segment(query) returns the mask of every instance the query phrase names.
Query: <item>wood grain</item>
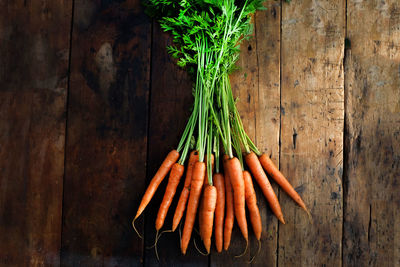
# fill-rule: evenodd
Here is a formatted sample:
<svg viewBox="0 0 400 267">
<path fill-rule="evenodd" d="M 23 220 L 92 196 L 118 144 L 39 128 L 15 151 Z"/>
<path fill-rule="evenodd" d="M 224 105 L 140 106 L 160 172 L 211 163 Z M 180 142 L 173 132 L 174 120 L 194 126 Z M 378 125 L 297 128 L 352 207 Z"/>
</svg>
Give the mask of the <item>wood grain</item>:
<svg viewBox="0 0 400 267">
<path fill-rule="evenodd" d="M 25 4 L 21 1 L 1 1 L 0 6 L 0 37 L 1 41 L 0 52 L 0 266 L 57 265 L 60 261 L 59 254 L 61 235 L 61 214 L 63 181 L 65 118 L 68 65 L 69 37 L 71 18 L 71 4 L 66 1 L 58 1 Z"/>
<path fill-rule="evenodd" d="M 0 1 L 0 181 L 0 266 L 30 266 L 59 265 L 60 261 L 59 255 L 61 235 L 61 226 L 64 154 L 65 119 L 70 29 L 72 6 L 70 1 L 57 0 L 49 2 Z"/>
<path fill-rule="evenodd" d="M 281 50 L 280 46 L 281 10 L 281 6 L 280 1 L 267 1 L 267 11 L 260 11 L 256 13 L 255 28 L 257 44 L 258 84 L 257 90 L 254 94 L 255 104 L 255 133 L 254 140 L 257 146 L 262 153 L 266 153 L 279 167 L 280 105 L 280 62 Z M 252 263 L 252 266 L 276 266 L 277 262 L 277 241 L 278 221 L 272 212 L 261 190 L 256 183 L 254 183 L 263 226 L 261 242 L 261 249 L 259 253 Z M 257 250 L 257 242 L 252 241 L 253 255 Z M 278 186 L 272 182 L 273 190 L 278 194 Z"/>
<path fill-rule="evenodd" d="M 343 250 L 343 264 L 347 266 L 400 266 L 400 193 L 400 186 L 399 182 L 400 172 L 400 40 L 400 5 L 398 1 L 374 1 L 368 2 L 348 1 L 348 17 L 347 22 L 348 42 L 346 62 L 346 116 L 345 147 L 347 154 L 345 164 L 346 169 L 345 184 L 345 208 Z"/>
<path fill-rule="evenodd" d="M 279 235 L 278 266 L 341 266 L 342 208 L 342 187 L 341 182 L 343 170 L 342 154 L 344 115 L 344 81 L 343 70 L 345 7 L 344 1 L 309 1 L 293 1 L 289 4 L 285 3 L 282 8 L 282 65 L 281 104 L 282 111 L 281 122 L 281 170 L 300 194 L 313 215 L 312 225 L 305 213 L 282 191 L 279 198 L 287 225 L 279 227 Z"/>
<path fill-rule="evenodd" d="M 217 254 L 213 248 L 210 256 L 201 256 L 194 247 L 193 238 L 202 247 L 198 234 L 194 231 L 187 255 L 181 256 L 178 232 L 164 234 L 158 242 L 159 262 L 153 249 L 145 249 L 154 243 L 156 216 L 166 183 L 161 185 L 154 198 L 136 224 L 146 239 L 142 240 L 132 231 L 131 223 L 146 186 L 168 152 L 176 147 L 189 115 L 193 99 L 191 94 L 192 80 L 168 55 L 165 48 L 172 39 L 144 14 L 139 0 L 111 1 L 106 0 L 44 1 L 17 0 L 0 2 L 0 266 L 313 266 L 400 266 L 400 151 L 400 4 L 395 0 L 370 1 L 342 0 L 267 1 L 267 10 L 255 14 L 255 37 L 242 45 L 239 65 L 242 69 L 233 75 L 231 81 L 245 128 L 260 150 L 272 158 L 303 198 L 313 214 L 312 225 L 302 210 L 272 182 L 279 197 L 287 225 L 278 224 L 256 183 L 255 187 L 263 223 L 261 252 L 250 265 L 248 261 L 258 248 L 249 222 L 250 252 L 240 259 L 233 256 L 242 253 L 245 243 L 235 222 L 230 251 Z M 163 229 L 169 229 L 178 197 L 174 198 Z"/>
<path fill-rule="evenodd" d="M 71 83 L 69 95 L 67 138 L 67 154 L 65 179 L 62 242 L 62 266 L 137 266 L 142 264 L 143 244 L 131 227 L 131 223 L 145 188 L 150 66 L 151 23 L 141 8 L 140 2 L 135 0 L 122 2 L 101 1 L 75 1 L 71 66 Z"/>
<path fill-rule="evenodd" d="M 192 81 L 186 71 L 177 66 L 176 63 L 166 51 L 166 46 L 172 44 L 172 40 L 169 34 L 163 33 L 158 23 L 154 22 L 153 27 L 152 65 L 151 88 L 151 97 L 149 135 L 149 147 L 147 180 L 148 184 L 165 157 L 170 150 L 177 148 L 180 139 L 190 115 L 190 109 L 193 103 L 192 88 Z M 202 243 L 194 229 L 187 253 L 184 257 L 180 250 L 180 245 L 179 228 L 173 233 L 166 233 L 159 239 L 158 246 L 159 260 L 157 260 L 154 249 L 147 249 L 145 255 L 145 266 L 152 266 L 158 265 L 163 266 L 207 266 L 209 257 L 200 255 L 192 244 L 195 237 L 199 247 Z M 166 180 L 158 189 L 145 214 L 145 246 L 153 246 L 156 233 L 155 226 L 155 222 L 159 206 L 162 200 L 167 182 Z M 173 216 L 181 190 L 184 178 L 182 180 L 167 215 L 164 226 L 162 230 L 166 230 L 171 229 Z M 185 214 L 182 219 L 182 230 L 185 217 Z M 194 227 L 198 230 L 198 225 Z"/>
</svg>

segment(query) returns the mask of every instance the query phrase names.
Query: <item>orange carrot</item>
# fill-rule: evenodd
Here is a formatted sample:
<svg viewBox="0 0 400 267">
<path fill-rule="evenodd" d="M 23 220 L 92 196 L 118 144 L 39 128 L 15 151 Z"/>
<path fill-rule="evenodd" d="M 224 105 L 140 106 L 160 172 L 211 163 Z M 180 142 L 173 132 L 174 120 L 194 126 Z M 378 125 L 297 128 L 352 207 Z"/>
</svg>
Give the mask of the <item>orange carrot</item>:
<svg viewBox="0 0 400 267">
<path fill-rule="evenodd" d="M 225 175 L 225 188 L 226 206 L 226 210 L 224 228 L 224 250 L 228 250 L 230 244 L 233 225 L 234 223 L 234 208 L 233 191 L 226 165 L 227 159 L 228 158 L 225 154 L 224 158 L 223 163 Z"/>
<path fill-rule="evenodd" d="M 245 211 L 245 190 L 243 177 L 243 173 L 239 159 L 235 157 L 227 160 L 226 164 L 233 190 L 234 196 L 234 210 L 236 219 L 243 236 L 247 243 L 248 239 L 248 232 L 246 216 Z"/>
<path fill-rule="evenodd" d="M 172 150 L 167 156 L 152 179 L 144 195 L 137 211 L 136 215 L 134 219 L 135 220 L 139 217 L 150 201 L 154 195 L 155 192 L 160 184 L 172 167 L 173 164 L 178 160 L 179 156 L 179 152 L 175 150 Z"/>
<path fill-rule="evenodd" d="M 211 243 L 211 239 L 213 227 L 214 214 L 216 205 L 217 197 L 217 190 L 215 186 L 207 185 L 204 190 L 203 195 L 202 204 L 204 209 L 200 211 L 202 220 L 201 219 L 202 231 L 202 239 L 208 254 L 210 251 Z"/>
<path fill-rule="evenodd" d="M 168 183 L 165 192 L 162 202 L 160 206 L 156 220 L 156 229 L 157 231 L 161 229 L 164 223 L 166 215 L 176 192 L 176 189 L 179 183 L 184 171 L 184 166 L 179 164 L 180 163 L 175 163 L 172 168 L 170 174 Z"/>
<path fill-rule="evenodd" d="M 251 172 L 262 190 L 264 195 L 266 198 L 273 212 L 280 221 L 285 224 L 283 216 L 279 202 L 273 189 L 263 169 L 257 156 L 252 152 L 245 156 L 245 160 L 251 171 Z"/>
<path fill-rule="evenodd" d="M 223 224 L 224 220 L 225 202 L 225 194 L 224 177 L 221 173 L 216 173 L 213 178 L 214 186 L 216 187 L 217 193 L 217 199 L 215 213 L 215 219 L 214 226 L 215 224 L 214 230 L 215 228 L 215 242 L 216 248 L 219 253 L 222 252 L 223 244 Z"/>
<path fill-rule="evenodd" d="M 248 206 L 250 220 L 257 240 L 260 240 L 262 231 L 262 224 L 261 217 L 260 215 L 255 192 L 250 173 L 248 171 L 244 171 L 243 174 L 244 181 L 245 185 L 245 194 L 246 202 L 247 208 Z"/>
<path fill-rule="evenodd" d="M 281 187 L 294 201 L 308 213 L 310 213 L 309 212 L 306 206 L 299 195 L 285 177 L 279 170 L 269 157 L 265 154 L 262 154 L 259 158 L 259 160 L 261 164 L 265 170 Z"/>
<path fill-rule="evenodd" d="M 196 216 L 197 208 L 198 208 L 199 200 L 204 179 L 206 167 L 204 162 L 196 162 L 193 171 L 190 191 L 184 227 L 182 235 L 181 244 L 181 250 L 183 254 L 185 254 L 190 240 L 192 231 Z"/>
<path fill-rule="evenodd" d="M 202 201 L 200 201 L 199 214 L 199 233 L 202 240 L 203 240 L 203 234 L 204 236 L 203 227 L 203 222 L 202 224 L 204 217 L 203 219 L 204 210 L 206 207 L 203 202 L 204 198 L 203 196 Z M 204 178 L 203 189 L 202 191 L 204 196 L 204 191 L 207 186 L 209 185 L 208 180 L 208 173 L 207 160 L 207 156 L 205 156 L 205 160 L 204 161 L 206 165 L 206 172 Z M 213 173 L 214 161 L 214 156 L 215 155 L 211 154 L 211 173 Z"/>
<path fill-rule="evenodd" d="M 199 156 L 197 151 L 191 151 L 189 159 L 188 166 L 185 179 L 184 186 L 181 193 L 173 219 L 172 231 L 175 231 L 180 222 L 184 212 L 186 208 L 187 199 L 188 199 L 193 170 L 193 168 L 195 164 L 198 160 Z"/>
</svg>

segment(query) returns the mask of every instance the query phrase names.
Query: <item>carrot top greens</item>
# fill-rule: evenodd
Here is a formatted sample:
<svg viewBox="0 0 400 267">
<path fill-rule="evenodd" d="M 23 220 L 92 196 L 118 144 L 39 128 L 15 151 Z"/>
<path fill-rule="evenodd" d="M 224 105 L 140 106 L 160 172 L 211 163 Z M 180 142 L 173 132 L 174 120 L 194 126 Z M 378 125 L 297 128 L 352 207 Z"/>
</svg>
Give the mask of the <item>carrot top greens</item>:
<svg viewBox="0 0 400 267">
<path fill-rule="evenodd" d="M 179 163 L 183 165 L 195 137 L 195 149 L 199 151 L 199 161 L 207 160 L 208 181 L 212 186 L 211 167 L 211 152 L 219 152 L 220 143 L 231 159 L 236 151 L 243 167 L 242 150 L 248 153 L 252 150 L 259 152 L 245 132 L 232 94 L 229 76 L 236 68 L 235 64 L 239 58 L 240 46 L 241 41 L 249 38 L 252 32 L 251 15 L 257 10 L 263 10 L 263 0 L 248 0 L 244 1 L 234 0 L 184 0 L 180 1 L 166 0 L 148 0 L 144 1 L 146 12 L 158 20 L 163 30 L 171 33 L 173 38 L 173 45 L 167 47 L 168 52 L 176 59 L 179 66 L 187 68 L 194 80 L 193 93 L 195 99 L 192 112 L 177 149 L 181 154 Z"/>
</svg>

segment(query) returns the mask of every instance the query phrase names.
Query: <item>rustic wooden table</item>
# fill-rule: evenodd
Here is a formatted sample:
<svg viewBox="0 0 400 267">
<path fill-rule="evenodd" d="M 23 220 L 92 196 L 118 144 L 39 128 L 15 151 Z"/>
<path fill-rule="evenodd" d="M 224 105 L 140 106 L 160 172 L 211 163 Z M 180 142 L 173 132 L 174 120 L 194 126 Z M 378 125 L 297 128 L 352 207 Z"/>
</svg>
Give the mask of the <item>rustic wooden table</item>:
<svg viewBox="0 0 400 267">
<path fill-rule="evenodd" d="M 143 12 L 138 0 L 115 1 L 107 0 L 55 0 L 51 1 L 21 0 L 0 1 L 0 266 L 50 265 L 77 266 L 153 266 L 158 264 L 153 250 L 144 248 L 151 245 L 155 237 L 154 221 L 161 194 L 160 192 L 137 224 L 145 239 L 139 239 L 132 229 L 131 222 L 147 183 L 168 151 L 175 147 L 188 117 L 192 100 L 190 79 L 167 55 L 165 46 L 172 41 Z M 314 222 L 310 224 L 305 213 L 276 186 L 287 224 L 278 224 L 258 188 L 256 188 L 263 221 L 262 250 L 251 266 L 400 266 L 400 3 L 396 0 L 369 1 L 365 0 L 293 0 L 290 4 L 273 1 L 266 3 L 269 11 L 256 13 L 255 22 L 255 38 L 244 44 L 239 64 L 243 69 L 231 78 L 246 129 L 262 151 L 268 153 L 288 177 L 311 209 Z M 188 255 L 180 256 L 178 234 L 164 234 L 159 242 L 160 266 L 247 266 L 250 255 L 235 259 L 245 246 L 236 226 L 231 251 L 202 257 L 190 244 Z M 255 254 L 257 243 L 251 239 L 251 253 Z M 172 220 L 169 213 L 166 225 Z"/>
</svg>

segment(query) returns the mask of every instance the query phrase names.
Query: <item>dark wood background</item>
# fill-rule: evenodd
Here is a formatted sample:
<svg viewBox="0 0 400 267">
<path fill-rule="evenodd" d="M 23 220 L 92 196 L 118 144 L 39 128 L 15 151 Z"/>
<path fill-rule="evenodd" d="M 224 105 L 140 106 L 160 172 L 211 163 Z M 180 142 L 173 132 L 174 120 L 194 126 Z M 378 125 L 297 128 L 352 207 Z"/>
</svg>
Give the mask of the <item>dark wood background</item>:
<svg viewBox="0 0 400 267">
<path fill-rule="evenodd" d="M 187 256 L 180 255 L 178 233 L 163 235 L 158 244 L 160 259 L 158 263 L 153 249 L 146 249 L 155 238 L 154 221 L 165 183 L 137 224 L 145 240 L 139 239 L 132 229 L 131 222 L 146 186 L 167 152 L 176 146 L 191 107 L 191 81 L 184 70 L 179 69 L 167 54 L 165 46 L 172 41 L 143 12 L 138 0 L 0 0 L 0 266 L 155 266 L 247 266 L 400 266 L 400 3 L 396 0 L 321 0 L 294 0 L 289 4 L 276 0 L 265 3 L 269 10 L 256 14 L 254 38 L 243 45 L 239 64 L 243 69 L 231 78 L 246 129 L 262 151 L 268 153 L 289 178 L 310 208 L 313 215 L 312 225 L 305 214 L 276 186 L 287 224 L 279 225 L 256 187 L 263 223 L 262 250 L 253 263 L 248 265 L 249 255 L 235 259 L 245 246 L 235 226 L 230 252 L 218 254 L 213 250 L 210 256 L 200 256 L 191 242 Z M 251 240 L 251 254 L 255 253 L 256 241 Z M 166 223 L 167 227 L 172 221 L 169 213 Z"/>
</svg>

